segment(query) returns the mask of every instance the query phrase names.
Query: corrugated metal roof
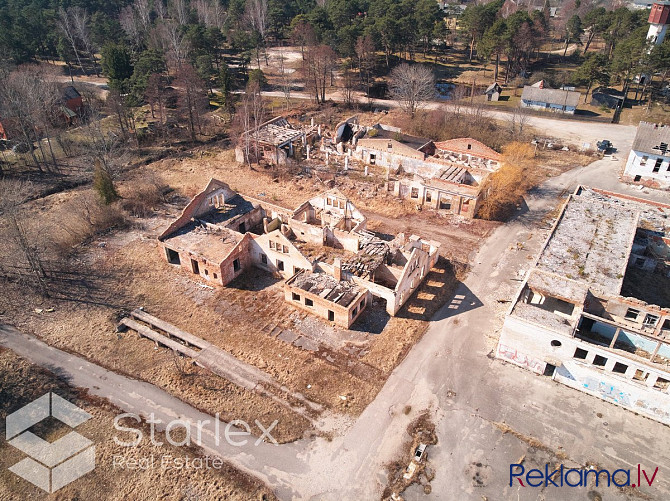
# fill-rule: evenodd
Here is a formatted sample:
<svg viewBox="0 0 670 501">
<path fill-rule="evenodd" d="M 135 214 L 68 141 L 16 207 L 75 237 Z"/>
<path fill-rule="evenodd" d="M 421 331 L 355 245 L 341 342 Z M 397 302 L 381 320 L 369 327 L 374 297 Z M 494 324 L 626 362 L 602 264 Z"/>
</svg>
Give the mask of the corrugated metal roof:
<svg viewBox="0 0 670 501">
<path fill-rule="evenodd" d="M 633 150 L 656 155 L 670 155 L 670 126 L 644 122 L 640 122 L 632 148 Z"/>
<path fill-rule="evenodd" d="M 580 94 L 579 92 L 534 87 L 530 86 L 524 86 L 521 98 L 524 101 L 531 101 L 552 104 L 562 106 L 575 107 L 579 104 Z"/>
</svg>

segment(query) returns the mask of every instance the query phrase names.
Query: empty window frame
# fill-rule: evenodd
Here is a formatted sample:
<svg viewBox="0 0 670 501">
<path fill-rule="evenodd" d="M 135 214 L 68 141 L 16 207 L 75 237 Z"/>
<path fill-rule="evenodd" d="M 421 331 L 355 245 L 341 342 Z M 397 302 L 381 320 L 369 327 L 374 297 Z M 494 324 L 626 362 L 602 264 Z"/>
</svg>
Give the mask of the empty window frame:
<svg viewBox="0 0 670 501">
<path fill-rule="evenodd" d="M 169 263 L 172 264 L 179 265 L 181 264 L 180 260 L 179 253 L 175 251 L 172 249 L 166 247 L 165 249 L 166 251 L 166 255 Z"/>
<path fill-rule="evenodd" d="M 335 315 L 334 311 L 328 310 L 328 320 L 332 322 L 333 321 L 335 320 Z"/>
<path fill-rule="evenodd" d="M 648 314 L 646 314 L 643 323 L 643 325 L 648 327 L 652 327 L 656 326 L 660 318 L 656 315 Z"/>
<path fill-rule="evenodd" d="M 662 164 L 663 160 L 662 158 L 658 158 L 655 163 L 652 171 L 654 173 L 660 172 L 659 171 Z"/>
<path fill-rule="evenodd" d="M 233 268 L 235 272 L 239 271 L 241 268 L 241 266 L 239 258 L 233 261 Z"/>
<path fill-rule="evenodd" d="M 284 254 L 288 254 L 289 252 L 289 250 L 288 246 L 284 245 L 282 247 L 282 251 Z"/>
<path fill-rule="evenodd" d="M 313 300 L 309 298 L 305 298 L 305 305 L 311 307 L 313 306 Z"/>
<path fill-rule="evenodd" d="M 607 362 L 608 359 L 607 358 L 600 355 L 596 355 L 594 358 L 593 364 L 597 366 L 605 366 Z"/>
<path fill-rule="evenodd" d="M 640 313 L 640 311 L 636 309 L 632 308 L 628 308 L 625 315 L 625 319 L 630 320 L 637 320 L 638 317 Z"/>
<path fill-rule="evenodd" d="M 284 271 L 284 262 L 280 260 L 277 260 L 276 262 L 278 270 L 280 271 Z"/>
<path fill-rule="evenodd" d="M 586 359 L 588 355 L 588 351 L 585 350 L 580 348 L 576 348 L 573 358 L 585 360 Z"/>
<path fill-rule="evenodd" d="M 276 246 L 274 241 L 270 240 L 269 243 L 269 248 L 273 250 L 276 249 Z"/>
<path fill-rule="evenodd" d="M 649 157 L 645 155 L 646 156 L 642 156 L 640 162 L 640 166 L 645 166 L 649 158 Z"/>
<path fill-rule="evenodd" d="M 427 202 L 431 202 L 432 200 L 432 192 L 430 191 L 426 191 L 425 194 L 425 201 Z"/>
<path fill-rule="evenodd" d="M 292 300 L 294 301 L 298 301 L 298 303 L 301 299 L 301 296 L 298 294 L 294 292 L 292 294 Z"/>
<path fill-rule="evenodd" d="M 267 256 L 265 254 L 261 254 L 260 259 L 262 264 L 267 265 Z"/>
<path fill-rule="evenodd" d="M 616 362 L 611 372 L 624 374 L 627 370 L 628 369 L 628 365 L 618 362 Z"/>
<path fill-rule="evenodd" d="M 670 385 L 670 381 L 664 378 L 660 377 L 659 376 L 654 384 L 654 388 L 662 390 L 667 390 Z"/>
<path fill-rule="evenodd" d="M 415 187 L 411 188 L 410 198 L 418 198 L 419 194 L 419 192 L 418 188 L 413 188 Z"/>
</svg>

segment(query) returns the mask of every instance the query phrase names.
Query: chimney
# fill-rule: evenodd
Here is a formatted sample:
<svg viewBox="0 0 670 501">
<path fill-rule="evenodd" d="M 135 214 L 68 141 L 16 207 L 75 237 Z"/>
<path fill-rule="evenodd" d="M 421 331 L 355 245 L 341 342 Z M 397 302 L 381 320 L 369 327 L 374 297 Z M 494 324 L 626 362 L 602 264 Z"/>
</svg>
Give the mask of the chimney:
<svg viewBox="0 0 670 501">
<path fill-rule="evenodd" d="M 342 280 L 342 271 L 341 258 L 335 258 L 333 262 L 333 271 L 334 277 L 338 282 Z"/>
</svg>

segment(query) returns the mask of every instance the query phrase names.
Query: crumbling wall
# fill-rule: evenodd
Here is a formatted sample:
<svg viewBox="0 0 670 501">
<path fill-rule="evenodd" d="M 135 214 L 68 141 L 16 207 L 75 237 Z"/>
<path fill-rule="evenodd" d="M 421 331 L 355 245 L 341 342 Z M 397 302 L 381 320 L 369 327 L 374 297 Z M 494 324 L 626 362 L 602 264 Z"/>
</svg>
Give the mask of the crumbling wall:
<svg viewBox="0 0 670 501">
<path fill-rule="evenodd" d="M 250 234 L 245 234 L 244 238 L 240 241 L 222 261 L 219 268 L 221 279 L 221 284 L 225 286 L 240 275 L 252 265 L 252 260 L 250 250 L 250 246 L 252 239 Z M 235 270 L 235 263 L 236 259 L 239 263 L 239 268 Z M 201 269 L 201 274 L 205 272 Z"/>
<path fill-rule="evenodd" d="M 317 295 L 285 283 L 284 286 L 285 301 L 294 306 L 326 320 L 330 321 L 343 328 L 348 328 L 352 325 L 365 309 L 371 301 L 371 294 L 367 291 L 363 291 L 346 307 L 337 304 L 326 300 Z M 312 305 L 308 306 L 305 301 L 306 297 L 312 301 Z M 329 312 L 333 313 L 333 320 L 329 320 Z"/>
<path fill-rule="evenodd" d="M 250 246 L 250 257 L 253 265 L 272 273 L 278 273 L 285 278 L 291 277 L 297 269 L 304 269 L 309 271 L 313 271 L 313 265 L 308 259 L 304 257 L 298 248 L 282 234 L 280 230 L 276 230 L 271 233 L 260 235 L 254 237 Z M 278 262 L 283 263 L 283 270 L 280 269 Z M 281 249 L 276 248 L 278 243 L 281 247 Z M 288 252 L 283 252 L 285 247 Z M 263 262 L 264 255 L 266 262 Z"/>
</svg>

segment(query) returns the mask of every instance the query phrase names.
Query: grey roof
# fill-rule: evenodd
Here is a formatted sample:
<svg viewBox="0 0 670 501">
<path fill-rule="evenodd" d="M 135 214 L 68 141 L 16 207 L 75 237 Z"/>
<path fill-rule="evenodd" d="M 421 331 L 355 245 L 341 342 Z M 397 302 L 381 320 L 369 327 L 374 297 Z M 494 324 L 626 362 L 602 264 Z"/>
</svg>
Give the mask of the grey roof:
<svg viewBox="0 0 670 501">
<path fill-rule="evenodd" d="M 63 93 L 64 97 L 68 100 L 75 99 L 81 97 L 80 93 L 72 86 L 68 86 L 64 89 Z"/>
<path fill-rule="evenodd" d="M 501 89 L 500 85 L 496 82 L 495 82 L 490 85 L 487 88 L 485 92 L 485 94 L 487 94 L 491 92 L 499 92 Z"/>
<path fill-rule="evenodd" d="M 580 92 L 568 91 L 557 89 L 551 89 L 528 86 L 524 86 L 521 98 L 524 101 L 540 102 L 562 106 L 577 107 L 580 97 Z"/>
<path fill-rule="evenodd" d="M 657 155 L 670 155 L 670 126 L 645 122 L 640 122 L 633 144 L 632 149 L 636 151 Z"/>
</svg>

